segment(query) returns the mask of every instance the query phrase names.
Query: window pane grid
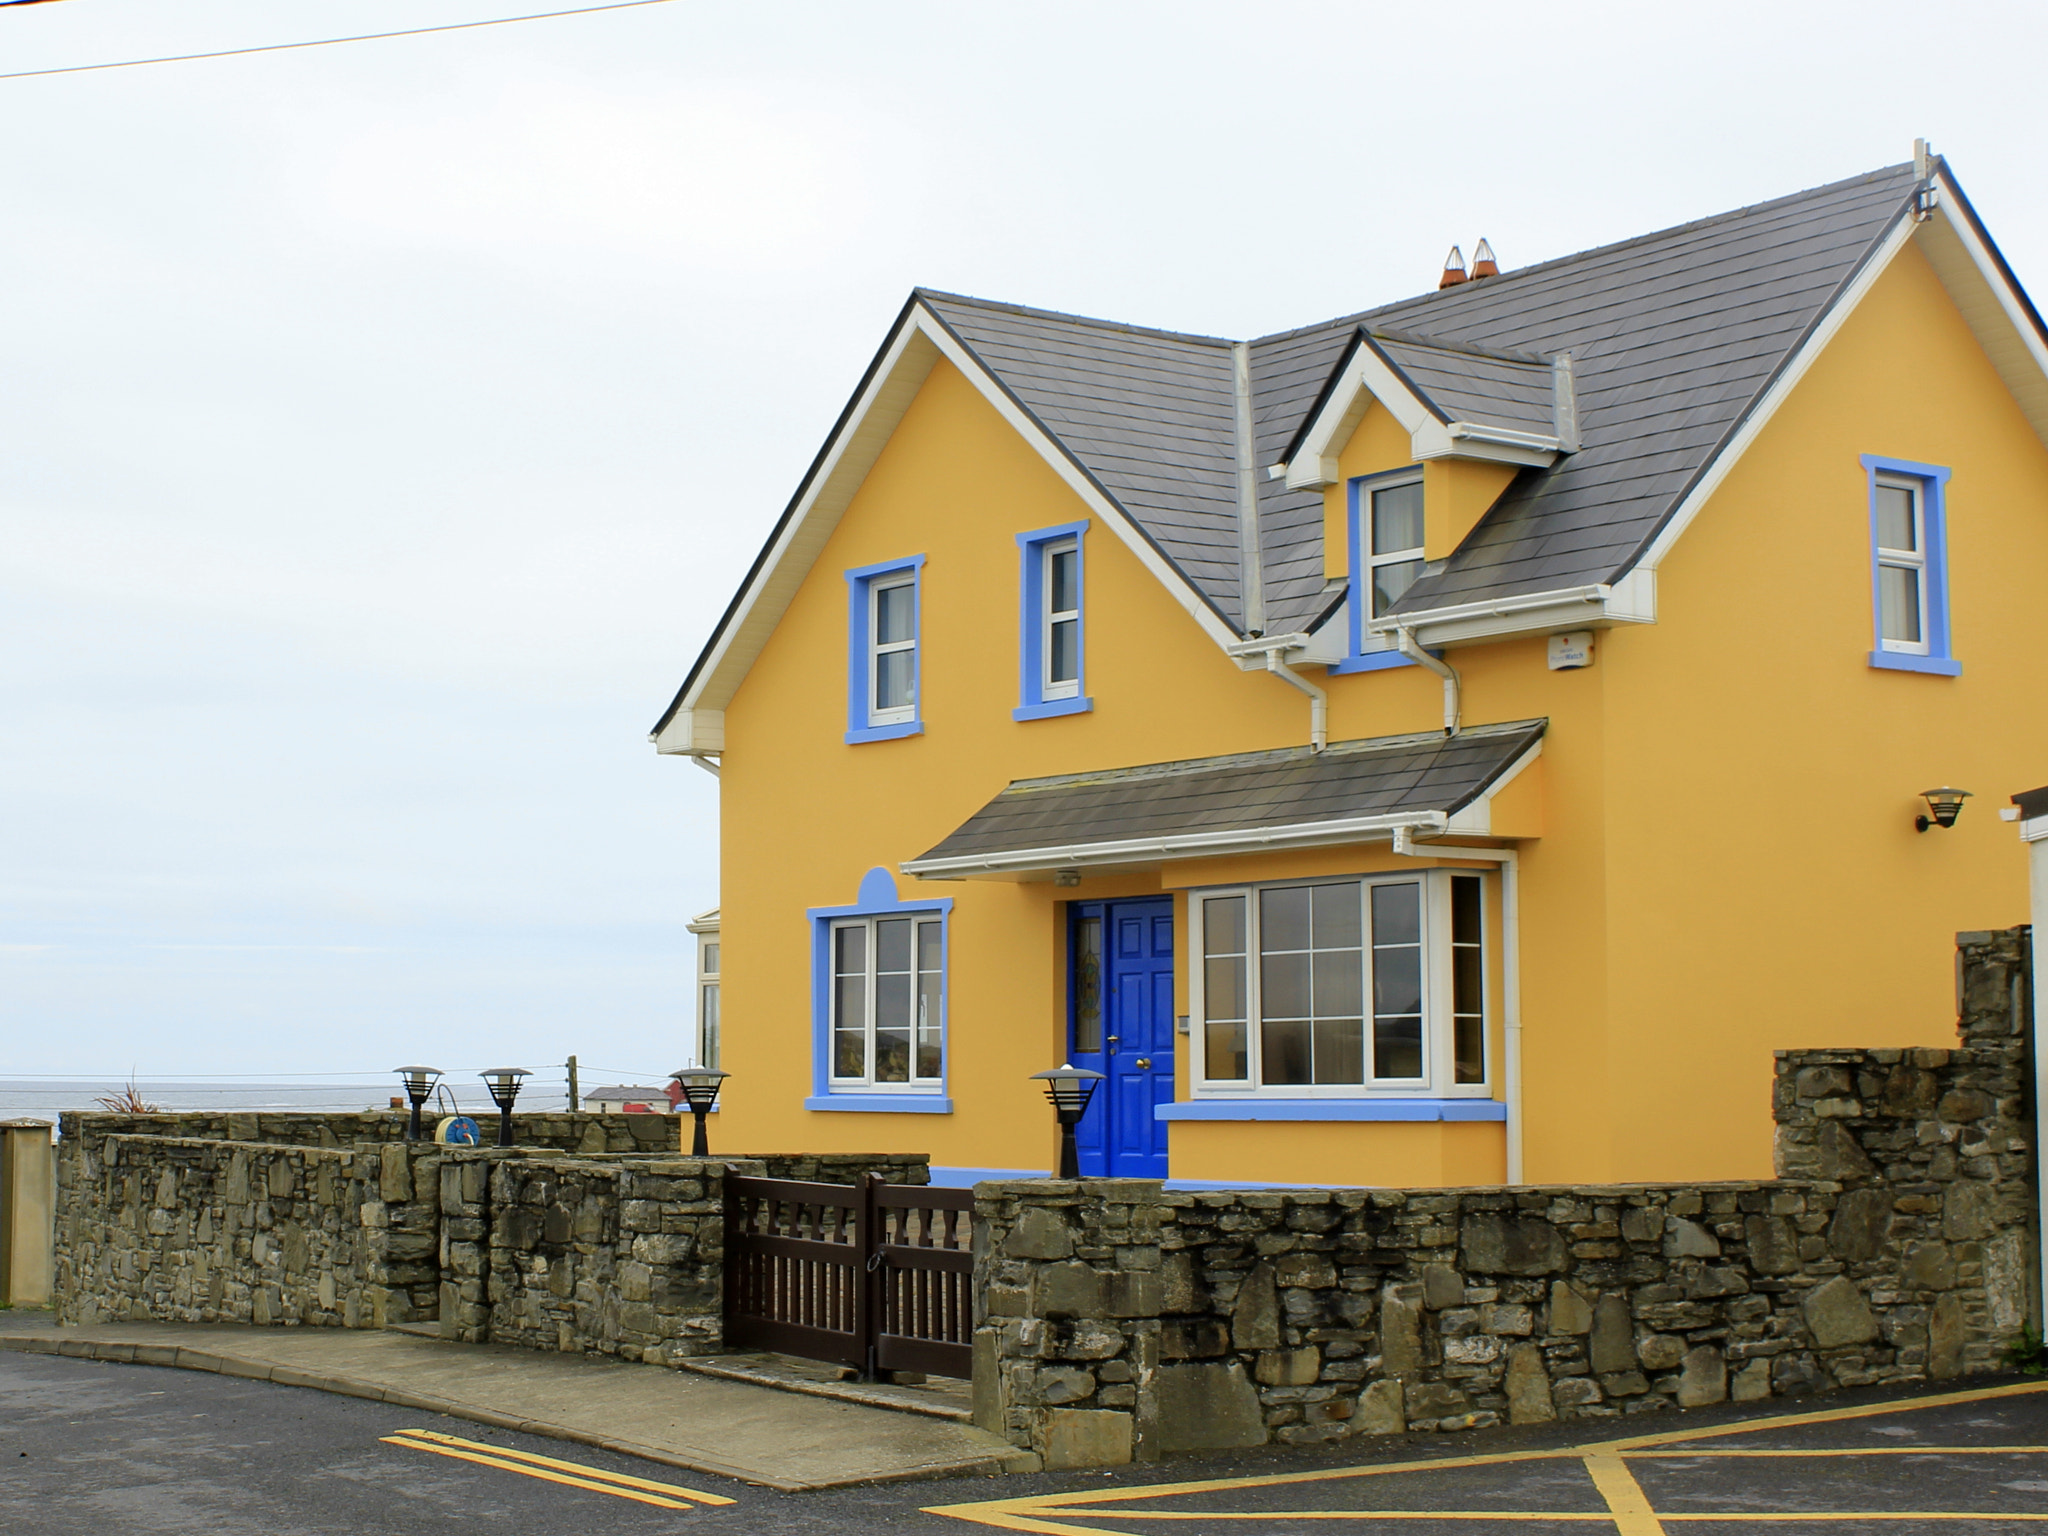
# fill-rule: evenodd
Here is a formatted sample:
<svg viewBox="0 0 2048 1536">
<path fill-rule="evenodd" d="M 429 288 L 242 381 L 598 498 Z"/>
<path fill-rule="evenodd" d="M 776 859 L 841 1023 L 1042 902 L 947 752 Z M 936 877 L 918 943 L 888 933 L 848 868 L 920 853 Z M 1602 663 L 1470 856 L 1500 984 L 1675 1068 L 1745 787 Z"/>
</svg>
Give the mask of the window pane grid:
<svg viewBox="0 0 2048 1536">
<path fill-rule="evenodd" d="M 870 717 L 872 722 L 909 719 L 915 716 L 917 673 L 916 598 L 915 579 L 894 579 L 869 586 L 870 668 Z"/>
<path fill-rule="evenodd" d="M 1927 650 L 1925 521 L 1921 490 L 1916 486 L 1879 481 L 1873 487 L 1880 638 L 1882 648 L 1924 654 Z"/>
<path fill-rule="evenodd" d="M 1079 541 L 1070 540 L 1047 545 L 1042 552 L 1041 585 L 1042 620 L 1041 641 L 1041 693 L 1046 698 L 1074 697 L 1078 694 L 1080 669 Z"/>
<path fill-rule="evenodd" d="M 1423 489 L 1420 480 L 1372 490 L 1366 515 L 1366 533 L 1372 613 L 1376 617 L 1385 614 L 1422 573 L 1424 536 Z"/>
<path fill-rule="evenodd" d="M 835 924 L 831 931 L 831 1076 L 835 1083 L 901 1088 L 941 1081 L 944 1062 L 943 921 L 936 917 L 854 919 Z"/>
</svg>

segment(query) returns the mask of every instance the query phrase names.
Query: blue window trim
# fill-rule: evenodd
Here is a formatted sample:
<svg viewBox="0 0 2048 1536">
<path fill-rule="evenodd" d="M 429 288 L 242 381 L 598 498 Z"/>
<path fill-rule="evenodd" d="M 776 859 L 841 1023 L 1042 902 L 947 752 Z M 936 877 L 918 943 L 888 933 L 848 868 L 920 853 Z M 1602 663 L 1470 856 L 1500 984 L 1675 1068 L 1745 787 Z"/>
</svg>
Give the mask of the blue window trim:
<svg viewBox="0 0 2048 1536">
<path fill-rule="evenodd" d="M 848 726 L 844 741 L 855 744 L 914 736 L 923 733 L 921 572 L 926 556 L 920 555 L 849 569 L 844 574 L 849 585 Z M 916 638 L 913 691 L 915 719 L 878 726 L 869 724 L 869 595 L 875 579 L 907 571 L 913 572 L 913 625 Z"/>
<path fill-rule="evenodd" d="M 1423 1098 L 1335 1098 L 1289 1099 L 1246 1096 L 1241 1098 L 1212 1098 L 1158 1105 L 1153 1114 L 1161 1121 L 1280 1121 L 1427 1122 L 1505 1121 L 1506 1104 L 1485 1097 Z"/>
<path fill-rule="evenodd" d="M 1021 552 L 1020 608 L 1020 705 L 1013 710 L 1013 719 L 1021 722 L 1091 712 L 1093 700 L 1085 695 L 1087 616 L 1085 578 L 1085 536 L 1091 524 L 1083 520 L 1015 535 Z M 1080 600 L 1077 696 L 1047 700 L 1043 695 L 1043 660 L 1044 546 L 1070 537 L 1075 541 L 1077 596 Z"/>
<path fill-rule="evenodd" d="M 947 1088 L 950 1069 L 950 1017 L 944 1031 L 941 1081 L 937 1090 L 908 1090 L 901 1092 L 832 1092 L 830 1077 L 830 927 L 837 918 L 936 912 L 942 915 L 942 999 L 950 993 L 950 920 L 953 898 L 900 901 L 894 879 L 885 868 L 875 867 L 862 878 L 854 905 L 807 909 L 813 935 L 813 1094 L 803 1102 L 806 1110 L 939 1114 L 951 1114 L 953 1107 Z"/>
<path fill-rule="evenodd" d="M 1361 512 L 1366 488 L 1391 481 L 1415 479 L 1416 470 L 1412 466 L 1351 478 L 1347 484 L 1348 559 L 1348 628 L 1346 657 L 1328 668 L 1330 675 L 1343 675 L 1416 665 L 1412 660 L 1396 650 L 1364 650 L 1365 618 L 1370 600 L 1367 557 Z"/>
<path fill-rule="evenodd" d="M 1875 668 L 1944 676 L 1960 676 L 1961 664 L 1954 658 L 1951 637 L 1946 530 L 1945 488 L 1951 474 L 1950 468 L 1867 454 L 1859 456 L 1866 474 L 1869 523 L 1873 643 L 1867 662 Z M 1928 643 L 1928 655 L 1887 651 L 1883 647 L 1881 597 L 1879 589 L 1878 538 L 1876 491 L 1879 474 L 1920 481 L 1927 598 L 1924 619 Z"/>
</svg>

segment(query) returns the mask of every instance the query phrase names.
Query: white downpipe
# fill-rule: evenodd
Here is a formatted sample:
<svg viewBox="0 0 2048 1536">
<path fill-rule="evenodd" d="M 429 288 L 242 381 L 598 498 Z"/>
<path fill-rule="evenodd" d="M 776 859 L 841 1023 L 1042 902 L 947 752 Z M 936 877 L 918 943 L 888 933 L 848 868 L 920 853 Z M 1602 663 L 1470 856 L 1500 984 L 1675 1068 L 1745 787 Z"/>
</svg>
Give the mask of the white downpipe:
<svg viewBox="0 0 2048 1536">
<path fill-rule="evenodd" d="M 1502 1087 L 1505 1105 L 1506 1181 L 1510 1186 L 1524 1183 L 1522 1033 L 1520 1000 L 1519 907 L 1519 858 L 1516 850 L 1415 844 L 1416 831 L 1435 832 L 1440 829 L 1426 826 L 1401 826 L 1394 829 L 1392 851 L 1398 856 L 1437 859 L 1461 859 L 1497 863 L 1501 868 L 1502 910 L 1502 946 L 1504 1059 L 1502 1065 Z"/>
<path fill-rule="evenodd" d="M 2033 1096 L 2036 1117 L 2035 1148 L 2040 1252 L 2037 1257 L 2041 1296 L 2040 1327 L 2048 1333 L 2048 1148 L 2044 1148 L 2040 1123 L 2048 1113 L 2048 1055 L 2043 1046 L 2048 1043 L 2043 995 L 2044 968 L 2040 949 L 2048 933 L 2048 827 L 2038 820 L 2023 824 L 2022 836 L 2026 839 L 2030 867 L 2033 1016 L 2029 1022 L 2034 1073 Z"/>
<path fill-rule="evenodd" d="M 1311 751 L 1317 753 L 1324 751 L 1327 745 L 1327 717 L 1328 695 L 1326 690 L 1302 677 L 1280 660 L 1279 648 L 1265 651 L 1267 670 L 1274 675 L 1281 678 L 1309 696 L 1311 703 Z"/>
<path fill-rule="evenodd" d="M 1394 630 L 1397 647 L 1404 656 L 1438 675 L 1444 682 L 1444 733 L 1447 738 L 1458 735 L 1461 709 L 1461 681 L 1457 671 L 1418 644 L 1411 628 L 1403 626 Z"/>
</svg>

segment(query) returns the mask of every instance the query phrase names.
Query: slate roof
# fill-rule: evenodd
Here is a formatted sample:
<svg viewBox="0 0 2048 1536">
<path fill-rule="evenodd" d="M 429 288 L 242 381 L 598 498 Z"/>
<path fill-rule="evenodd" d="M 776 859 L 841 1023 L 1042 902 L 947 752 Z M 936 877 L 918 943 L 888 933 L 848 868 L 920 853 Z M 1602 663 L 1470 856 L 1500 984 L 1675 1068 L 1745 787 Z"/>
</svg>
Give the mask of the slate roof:
<svg viewBox="0 0 2048 1536">
<path fill-rule="evenodd" d="M 1396 607 L 1402 612 L 1611 581 L 1623 575 L 1829 304 L 1911 202 L 1916 185 L 1911 165 L 1900 165 L 1657 233 L 1251 342 L 1266 633 L 1303 629 L 1325 614 L 1339 593 L 1323 578 L 1322 497 L 1265 478 L 1264 466 L 1280 461 L 1362 326 L 1425 387 L 1491 421 L 1504 411 L 1527 430 L 1550 430 L 1547 369 L 1539 390 L 1535 360 L 1572 352 L 1582 448 L 1548 469 L 1525 470 L 1442 568 L 1418 579 Z M 924 290 L 918 296 L 1061 443 L 1229 621 L 1244 628 L 1237 529 L 1231 341 L 1144 329 Z"/>
<path fill-rule="evenodd" d="M 1471 803 L 1543 736 L 1547 721 L 1534 720 L 1466 729 L 1455 737 L 1426 733 L 1330 743 L 1322 754 L 1301 747 L 1015 781 L 934 848 L 902 866 L 910 874 L 936 860 L 1017 858 L 1042 853 L 1048 866 L 1062 863 L 1077 848 L 1340 822 L 1405 813 L 1453 813 Z"/>
</svg>

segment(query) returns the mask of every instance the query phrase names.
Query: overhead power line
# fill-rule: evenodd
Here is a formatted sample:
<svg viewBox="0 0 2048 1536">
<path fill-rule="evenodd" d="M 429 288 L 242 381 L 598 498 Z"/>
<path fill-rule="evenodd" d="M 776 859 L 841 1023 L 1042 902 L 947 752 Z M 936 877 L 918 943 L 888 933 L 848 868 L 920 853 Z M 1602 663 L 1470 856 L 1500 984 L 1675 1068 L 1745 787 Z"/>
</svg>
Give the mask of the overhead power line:
<svg viewBox="0 0 2048 1536">
<path fill-rule="evenodd" d="M 213 59 L 457 31 L 568 17 L 665 3 L 669 0 L 613 0 L 613 3 L 470 22 L 208 52 L 34 70 L 0 73 L 0 81 Z M 47 3 L 47 0 L 0 0 L 0 5 Z"/>
</svg>

